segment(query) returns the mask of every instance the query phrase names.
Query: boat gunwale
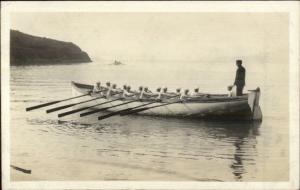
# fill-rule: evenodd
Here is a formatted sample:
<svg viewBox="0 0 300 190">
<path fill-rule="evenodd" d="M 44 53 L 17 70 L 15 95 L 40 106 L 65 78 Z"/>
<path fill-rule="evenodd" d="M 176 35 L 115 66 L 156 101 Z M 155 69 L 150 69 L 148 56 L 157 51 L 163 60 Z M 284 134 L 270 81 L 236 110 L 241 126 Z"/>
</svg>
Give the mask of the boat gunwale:
<svg viewBox="0 0 300 190">
<path fill-rule="evenodd" d="M 180 101 L 177 97 L 176 100 L 172 99 L 172 98 L 168 100 L 155 101 L 155 99 L 151 99 L 147 98 L 143 99 L 131 98 L 121 99 L 118 101 L 129 101 L 136 100 L 137 102 L 150 103 L 148 102 L 162 103 L 160 104 L 167 103 L 172 103 L 172 102 L 180 104 L 185 104 L 202 103 L 200 104 L 207 103 L 228 103 L 244 101 L 248 101 L 248 94 L 243 95 L 245 96 L 237 97 L 227 97 L 225 96 L 221 98 L 215 98 L 201 97 L 201 99 L 191 100 L 186 100 Z M 85 89 L 83 90 L 88 90 L 92 91 L 94 87 L 95 86 L 91 85 L 79 83 L 72 81 L 72 85 L 78 89 L 80 90 Z M 119 97 L 115 97 L 115 99 L 121 98 Z M 93 96 L 93 93 L 91 93 L 91 96 Z M 109 99 L 105 98 L 108 100 L 110 100 Z M 113 100 L 111 97 L 110 99 Z M 79 92 L 82 93 L 84 92 Z M 173 101 L 170 100 L 175 100 Z"/>
</svg>

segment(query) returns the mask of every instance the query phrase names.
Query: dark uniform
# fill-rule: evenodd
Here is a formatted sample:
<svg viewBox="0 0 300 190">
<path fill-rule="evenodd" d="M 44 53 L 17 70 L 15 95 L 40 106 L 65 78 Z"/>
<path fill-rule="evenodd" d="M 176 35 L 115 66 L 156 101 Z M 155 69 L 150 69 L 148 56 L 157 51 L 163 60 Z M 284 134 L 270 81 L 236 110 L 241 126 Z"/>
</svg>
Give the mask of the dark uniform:
<svg viewBox="0 0 300 190">
<path fill-rule="evenodd" d="M 236 95 L 238 96 L 242 96 L 243 94 L 243 89 L 245 85 L 245 78 L 246 72 L 245 68 L 241 65 L 239 65 L 237 71 L 236 70 L 236 75 L 234 85 L 236 85 L 237 93 Z"/>
</svg>

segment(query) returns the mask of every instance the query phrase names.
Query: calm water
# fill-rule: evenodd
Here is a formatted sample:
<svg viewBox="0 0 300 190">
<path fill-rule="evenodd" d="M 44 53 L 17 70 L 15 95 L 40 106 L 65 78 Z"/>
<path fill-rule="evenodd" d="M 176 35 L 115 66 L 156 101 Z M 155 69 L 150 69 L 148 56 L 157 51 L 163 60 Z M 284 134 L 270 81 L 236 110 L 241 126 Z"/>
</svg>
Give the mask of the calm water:
<svg viewBox="0 0 300 190">
<path fill-rule="evenodd" d="M 289 157 L 288 142 L 288 100 L 283 100 L 277 89 L 287 90 L 283 80 L 273 81 L 266 81 L 264 71 L 252 75 L 249 69 L 247 80 L 248 90 L 260 86 L 262 90 L 261 104 L 264 118 L 262 123 L 229 122 L 209 122 L 151 117 L 137 117 L 133 116 L 121 117 L 117 116 L 103 121 L 97 121 L 96 116 L 81 119 L 76 115 L 58 120 L 57 113 L 45 114 L 45 108 L 26 113 L 24 108 L 42 103 L 66 98 L 71 96 L 70 80 L 85 82 L 93 84 L 96 80 L 114 82 L 120 85 L 131 84 L 133 88 L 143 84 L 153 89 L 159 86 L 167 86 L 173 89 L 180 87 L 190 88 L 199 86 L 202 91 L 227 93 L 224 89 L 233 81 L 235 67 L 226 70 L 219 68 L 207 71 L 203 66 L 192 69 L 185 64 L 170 68 L 164 67 L 164 64 L 144 63 L 115 66 L 101 63 L 74 65 L 11 67 L 11 123 L 10 127 L 11 139 L 11 164 L 33 170 L 29 175 L 11 169 L 11 180 L 188 180 L 211 181 L 261 181 L 288 180 L 288 161 Z"/>
</svg>

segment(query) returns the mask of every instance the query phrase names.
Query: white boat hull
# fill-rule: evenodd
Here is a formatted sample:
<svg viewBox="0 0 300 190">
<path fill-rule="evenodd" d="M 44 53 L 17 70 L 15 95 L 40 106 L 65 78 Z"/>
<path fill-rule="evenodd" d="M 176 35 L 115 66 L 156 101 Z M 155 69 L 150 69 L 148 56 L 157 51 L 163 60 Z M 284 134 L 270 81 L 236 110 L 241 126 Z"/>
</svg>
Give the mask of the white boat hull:
<svg viewBox="0 0 300 190">
<path fill-rule="evenodd" d="M 259 99 L 260 91 L 256 90 L 249 93 L 246 97 L 234 100 L 222 101 L 210 101 L 194 102 L 176 103 L 164 106 L 157 107 L 153 108 L 137 113 L 139 115 L 146 115 L 168 117 L 196 118 L 203 119 L 210 119 L 233 120 L 261 120 L 262 116 L 259 105 Z M 72 90 L 73 96 L 78 96 L 86 93 L 92 90 L 93 86 L 76 83 L 72 81 Z M 146 102 L 137 101 L 131 103 L 120 106 L 114 107 L 107 110 L 107 111 L 112 112 L 134 107 L 145 104 Z M 109 107 L 123 103 L 131 100 L 119 100 L 95 107 L 92 109 L 97 109 L 107 107 Z M 108 101 L 108 100 L 103 98 L 80 105 L 83 107 L 87 107 L 91 106 Z M 150 107 L 161 104 L 163 103 L 154 103 L 145 107 Z"/>
</svg>

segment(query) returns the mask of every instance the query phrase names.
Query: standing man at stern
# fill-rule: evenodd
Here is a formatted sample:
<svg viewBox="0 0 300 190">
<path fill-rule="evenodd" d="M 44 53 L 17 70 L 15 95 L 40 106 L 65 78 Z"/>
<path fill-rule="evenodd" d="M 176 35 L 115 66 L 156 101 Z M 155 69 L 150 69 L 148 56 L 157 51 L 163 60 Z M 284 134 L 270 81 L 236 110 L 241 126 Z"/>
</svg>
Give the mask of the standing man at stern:
<svg viewBox="0 0 300 190">
<path fill-rule="evenodd" d="M 245 81 L 246 71 L 244 67 L 242 65 L 242 60 L 236 60 L 236 64 L 238 68 L 237 67 L 236 75 L 235 79 L 234 84 L 236 87 L 236 95 L 238 96 L 242 96 L 243 94 L 243 89 L 245 85 Z"/>
</svg>

